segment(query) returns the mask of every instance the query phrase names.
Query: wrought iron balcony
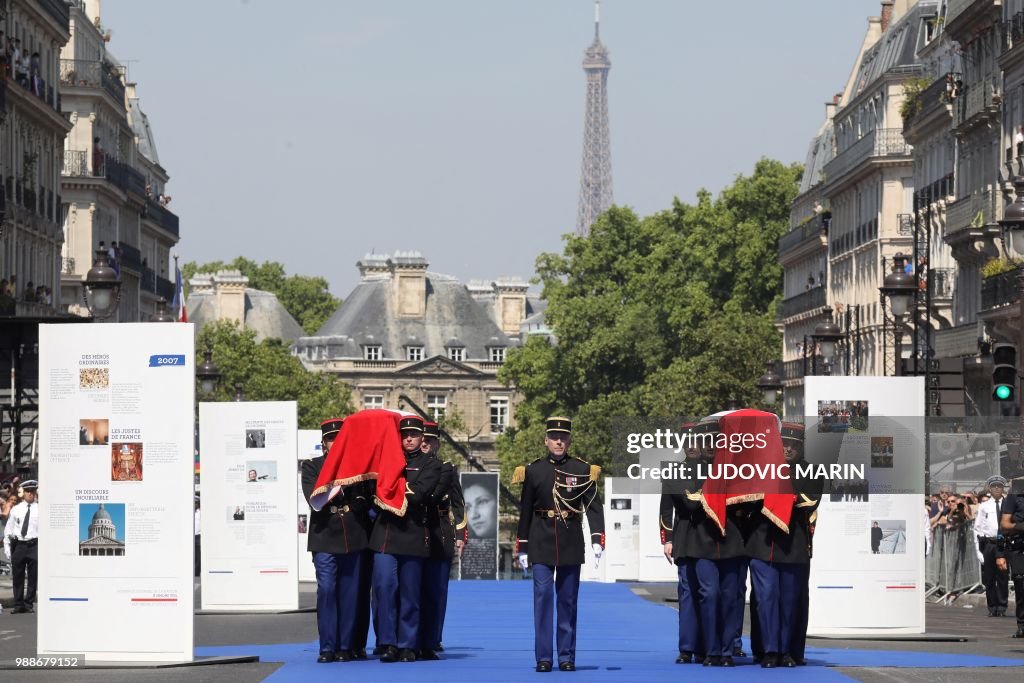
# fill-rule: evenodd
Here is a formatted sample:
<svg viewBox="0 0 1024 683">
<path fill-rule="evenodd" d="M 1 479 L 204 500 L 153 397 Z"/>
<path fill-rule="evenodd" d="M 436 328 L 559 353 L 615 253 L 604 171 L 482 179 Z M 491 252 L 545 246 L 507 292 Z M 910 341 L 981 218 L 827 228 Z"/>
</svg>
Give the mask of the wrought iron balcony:
<svg viewBox="0 0 1024 683">
<path fill-rule="evenodd" d="M 1016 279 L 1021 270 L 1021 266 L 1010 271 L 982 279 L 981 289 L 981 310 L 988 310 L 1005 306 L 1018 301 Z"/>
<path fill-rule="evenodd" d="M 120 162 L 108 155 L 104 160 L 104 173 L 106 178 L 114 184 L 127 192 L 133 192 L 140 196 L 145 196 L 145 177 L 139 172 L 126 163 Z"/>
<path fill-rule="evenodd" d="M 1018 12 L 1004 23 L 1004 40 L 1003 51 L 1006 52 L 1024 43 L 1024 12 Z"/>
<path fill-rule="evenodd" d="M 820 285 L 797 295 L 781 301 L 781 316 L 783 320 L 791 317 L 814 309 L 823 307 L 827 305 L 826 294 L 826 288 Z"/>
<path fill-rule="evenodd" d="M 63 156 L 62 175 L 74 177 L 87 176 L 91 175 L 88 166 L 88 152 L 83 150 L 65 150 Z"/>
<path fill-rule="evenodd" d="M 782 367 L 783 371 L 782 376 L 783 381 L 802 380 L 805 375 L 809 373 L 810 363 L 810 358 L 807 359 L 807 368 L 805 371 L 805 362 L 803 358 L 783 362 Z"/>
<path fill-rule="evenodd" d="M 156 294 L 159 296 L 164 298 L 169 301 L 172 301 L 175 295 L 176 286 L 174 282 L 160 276 L 156 276 Z"/>
<path fill-rule="evenodd" d="M 179 236 L 179 220 L 178 216 L 157 202 L 149 199 L 143 211 L 143 217 L 147 218 L 175 236 Z"/>
<path fill-rule="evenodd" d="M 908 130 L 917 121 L 921 120 L 940 107 L 946 107 L 954 102 L 954 97 L 962 86 L 961 75 L 955 72 L 950 72 L 941 75 L 923 91 L 915 97 L 915 112 L 904 120 L 904 131 Z"/>
<path fill-rule="evenodd" d="M 107 92 L 112 98 L 123 106 L 125 101 L 125 87 L 117 68 L 107 62 L 91 60 L 80 60 L 62 59 L 60 65 L 60 79 L 61 85 L 76 87 L 101 88 Z"/>
<path fill-rule="evenodd" d="M 822 237 L 827 236 L 831 220 L 831 213 L 823 213 L 815 216 L 805 223 L 791 230 L 780 238 L 778 244 L 778 250 L 780 255 L 796 248 L 810 241 L 820 241 Z"/>
<path fill-rule="evenodd" d="M 845 149 L 840 151 L 837 156 L 825 165 L 824 169 L 826 181 L 830 182 L 843 176 L 860 164 L 870 159 L 878 157 L 910 156 L 912 148 L 904 139 L 902 129 L 874 129 Z"/>
<path fill-rule="evenodd" d="M 959 232 L 971 229 L 980 229 L 987 225 L 993 224 L 1002 218 L 1003 201 L 1000 194 L 994 190 L 984 190 L 975 192 L 948 205 L 946 209 L 946 220 L 944 230 L 944 235 L 947 239 Z"/>
<path fill-rule="evenodd" d="M 136 247 L 121 241 L 118 245 L 120 249 L 120 266 L 130 269 L 141 274 L 142 271 L 141 254 L 140 250 Z"/>
<path fill-rule="evenodd" d="M 959 127 L 982 113 L 993 113 L 999 108 L 994 100 L 995 86 L 992 81 L 987 80 L 964 86 L 963 95 L 955 101 L 953 127 Z"/>
</svg>

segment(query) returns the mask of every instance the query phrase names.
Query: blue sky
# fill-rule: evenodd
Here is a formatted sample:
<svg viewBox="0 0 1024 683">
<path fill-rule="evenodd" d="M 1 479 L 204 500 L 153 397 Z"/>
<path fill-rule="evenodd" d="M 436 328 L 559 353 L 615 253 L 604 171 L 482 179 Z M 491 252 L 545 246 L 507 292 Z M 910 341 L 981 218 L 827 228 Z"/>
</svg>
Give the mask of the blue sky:
<svg viewBox="0 0 1024 683">
<path fill-rule="evenodd" d="M 290 272 L 326 276 L 335 295 L 345 297 L 359 278 L 354 263 L 367 252 L 423 251 L 433 270 L 469 279 L 531 274 L 538 253 L 561 250 L 561 236 L 575 227 L 585 88 L 581 58 L 594 33 L 591 0 L 360 0 L 273 2 L 269 0 L 181 0 L 170 5 L 149 0 L 104 0 L 102 21 L 113 32 L 110 51 L 128 66 L 154 130 L 162 164 L 171 174 L 172 209 L 180 215 L 182 239 L 177 250 L 184 261 L 246 258 L 282 261 Z M 615 200 L 645 215 L 669 206 L 674 196 L 690 202 L 702 186 L 716 193 L 763 156 L 799 162 L 824 115 L 824 102 L 843 88 L 871 16 L 879 14 L 878 0 L 791 0 L 787 2 L 664 0 L 604 0 L 601 37 L 611 53 L 610 112 Z"/>
</svg>

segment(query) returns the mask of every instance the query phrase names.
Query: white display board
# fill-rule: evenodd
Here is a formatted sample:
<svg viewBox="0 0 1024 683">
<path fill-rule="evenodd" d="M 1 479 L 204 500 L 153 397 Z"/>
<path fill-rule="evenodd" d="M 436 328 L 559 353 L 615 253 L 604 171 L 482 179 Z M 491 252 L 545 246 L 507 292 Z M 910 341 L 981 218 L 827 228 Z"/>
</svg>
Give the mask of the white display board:
<svg viewBox="0 0 1024 683">
<path fill-rule="evenodd" d="M 867 496 L 855 481 L 847 487 L 856 494 L 824 495 L 818 514 L 811 567 L 809 633 L 816 635 L 849 635 L 916 634 L 925 632 L 925 566 L 922 510 L 924 471 L 924 379 L 915 377 L 816 377 L 805 377 L 806 451 L 808 460 L 813 460 L 816 451 L 840 443 L 839 462 L 865 464 L 865 479 L 871 484 Z M 822 424 L 818 409 L 828 413 L 835 428 Z M 866 413 L 866 423 L 849 414 Z M 880 532 L 871 532 L 876 523 Z"/>
<path fill-rule="evenodd" d="M 193 519 L 194 325 L 157 323 L 40 325 L 39 361 L 40 411 L 40 505 L 37 651 L 39 655 L 82 654 L 86 660 L 137 662 L 193 661 Z"/>
<path fill-rule="evenodd" d="M 673 582 L 677 580 L 676 566 L 665 559 L 660 539 L 659 522 L 660 495 L 651 493 L 615 493 L 617 477 L 604 477 L 604 509 L 606 549 L 599 568 L 593 569 L 592 549 L 588 546 L 587 551 L 588 564 L 583 573 L 584 580 L 612 582 L 618 581 Z"/>
<path fill-rule="evenodd" d="M 297 502 L 298 518 L 297 522 L 298 540 L 298 575 L 300 581 L 316 581 L 315 569 L 312 559 L 312 554 L 307 550 L 309 521 L 311 513 L 309 506 L 302 491 L 301 480 L 301 471 L 297 475 Z M 300 468 L 303 461 L 322 455 L 322 432 L 318 430 L 298 430 L 297 451 L 298 461 L 296 466 Z"/>
<path fill-rule="evenodd" d="M 298 558 L 296 542 L 297 506 L 295 492 L 297 485 L 297 403 L 290 402 L 271 402 L 199 403 L 200 445 L 203 490 L 202 539 L 202 606 L 204 610 L 249 611 L 298 609 Z"/>
</svg>

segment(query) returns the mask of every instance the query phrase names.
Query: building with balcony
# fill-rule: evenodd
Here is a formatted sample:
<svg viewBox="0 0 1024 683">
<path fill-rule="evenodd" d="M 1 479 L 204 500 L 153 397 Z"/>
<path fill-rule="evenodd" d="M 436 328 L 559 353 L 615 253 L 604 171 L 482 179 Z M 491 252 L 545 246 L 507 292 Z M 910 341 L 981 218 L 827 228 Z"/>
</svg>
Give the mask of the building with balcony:
<svg viewBox="0 0 1024 683">
<path fill-rule="evenodd" d="M 518 346 L 527 320 L 539 313 L 539 302 L 527 292 L 526 282 L 510 278 L 467 286 L 451 276 L 428 271 L 428 261 L 417 252 L 397 252 L 392 255 L 368 255 L 357 264 L 362 280 L 315 335 L 298 339 L 292 349 L 308 368 L 335 374 L 352 386 L 354 405 L 363 408 L 418 408 L 436 417 L 458 411 L 468 431 L 455 437 L 469 442 L 471 452 L 491 467 L 495 466 L 494 439 L 514 423 L 514 410 L 520 399 L 514 387 L 506 387 L 496 378 L 509 349 Z"/>
<path fill-rule="evenodd" d="M 109 33 L 101 22 L 99 0 L 72 0 L 69 5 L 72 38 L 61 52 L 59 79 L 63 108 L 73 126 L 63 150 L 62 182 L 64 247 L 61 261 L 63 298 L 70 312 L 82 314 L 82 281 L 93 263 L 95 251 L 101 242 L 108 247 L 117 242 L 117 265 L 122 283 L 120 303 L 114 321 L 144 321 L 155 311 L 157 299 L 173 297 L 170 268 L 170 251 L 179 239 L 178 218 L 166 204 L 168 173 L 160 163 L 153 132 L 139 100 L 135 84 L 126 80 L 126 72 L 107 48 Z"/>
</svg>

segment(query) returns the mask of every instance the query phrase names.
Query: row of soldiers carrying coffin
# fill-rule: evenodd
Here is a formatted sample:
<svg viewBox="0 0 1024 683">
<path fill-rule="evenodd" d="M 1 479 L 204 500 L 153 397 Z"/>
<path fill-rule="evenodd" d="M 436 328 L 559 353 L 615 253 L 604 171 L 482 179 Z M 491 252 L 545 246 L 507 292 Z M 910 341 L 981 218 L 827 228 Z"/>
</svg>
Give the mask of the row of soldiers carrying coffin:
<svg viewBox="0 0 1024 683">
<path fill-rule="evenodd" d="M 324 421 L 321 426 L 323 455 L 303 462 L 301 470 L 302 491 L 312 507 L 308 531 L 308 550 L 312 553 L 317 582 L 317 617 L 320 663 L 365 659 L 369 628 L 372 622 L 377 644 L 373 651 L 383 663 L 439 659 L 446 608 L 449 576 L 454 556 L 461 553 L 466 540 L 465 503 L 454 466 L 438 459 L 439 425 L 407 415 L 389 418 L 397 421 L 405 467 L 393 474 L 405 481 L 401 507 L 381 502 L 376 493 L 379 459 L 366 459 L 365 473 L 347 486 L 335 486 L 326 494 L 316 483 L 326 475 L 324 468 L 331 450 L 345 423 L 341 418 Z M 379 449 L 381 444 L 369 442 L 360 445 L 362 451 Z M 388 437 L 388 415 L 383 415 L 383 437 Z M 383 414 L 391 411 L 364 411 Z"/>
<path fill-rule="evenodd" d="M 748 570 L 750 577 L 750 641 L 754 661 L 767 668 L 805 665 L 805 646 L 808 616 L 809 576 L 813 534 L 822 488 L 820 480 L 794 479 L 790 491 L 761 483 L 736 491 L 743 483 L 691 479 L 666 483 L 660 504 L 660 532 L 666 558 L 678 567 L 679 633 L 677 663 L 702 663 L 706 666 L 735 666 L 734 658 L 744 656 L 741 639 Z M 757 431 L 775 431 L 781 439 L 784 460 L 792 465 L 803 460 L 804 427 L 796 423 L 778 423 L 776 416 L 756 411 L 734 411 L 683 428 L 693 434 L 717 434 L 727 421 L 743 417 L 754 421 Z M 714 460 L 715 451 L 698 446 L 684 451 L 693 472 L 697 464 Z M 770 454 L 772 439 L 770 434 L 767 461 L 779 458 Z"/>
</svg>

